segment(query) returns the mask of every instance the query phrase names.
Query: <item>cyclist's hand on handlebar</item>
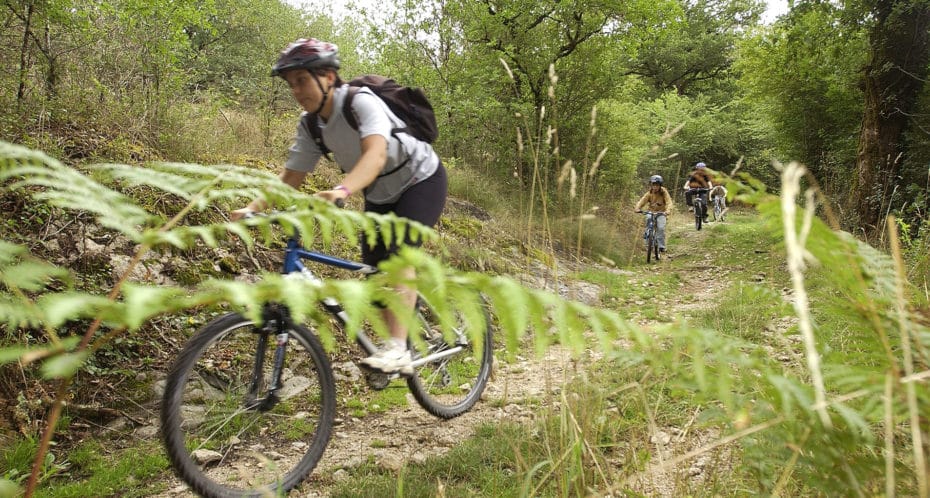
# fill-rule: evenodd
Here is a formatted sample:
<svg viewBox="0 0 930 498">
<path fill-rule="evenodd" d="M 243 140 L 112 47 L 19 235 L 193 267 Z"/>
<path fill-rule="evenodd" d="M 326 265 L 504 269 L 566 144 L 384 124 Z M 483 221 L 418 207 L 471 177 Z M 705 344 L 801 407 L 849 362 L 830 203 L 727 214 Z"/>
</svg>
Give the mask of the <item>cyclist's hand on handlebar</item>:
<svg viewBox="0 0 930 498">
<path fill-rule="evenodd" d="M 345 200 L 349 195 L 349 191 L 340 185 L 330 190 L 321 191 L 315 192 L 315 196 L 334 203 L 339 207 L 343 207 L 345 204 Z"/>
</svg>

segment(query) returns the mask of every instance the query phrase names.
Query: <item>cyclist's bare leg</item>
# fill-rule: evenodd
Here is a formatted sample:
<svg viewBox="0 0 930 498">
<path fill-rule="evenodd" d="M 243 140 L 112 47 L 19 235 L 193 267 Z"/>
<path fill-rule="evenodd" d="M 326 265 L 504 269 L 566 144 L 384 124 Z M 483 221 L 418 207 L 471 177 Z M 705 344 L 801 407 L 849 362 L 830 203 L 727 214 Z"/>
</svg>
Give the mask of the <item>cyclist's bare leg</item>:
<svg viewBox="0 0 930 498">
<path fill-rule="evenodd" d="M 406 375 L 414 373 L 410 366 L 411 357 L 406 345 L 408 332 L 403 320 L 399 319 L 394 312 L 389 309 L 383 309 L 382 316 L 388 328 L 390 336 L 389 342 L 385 347 L 361 361 L 364 366 L 386 373 L 392 373 L 399 372 Z M 417 296 L 415 289 L 405 285 L 398 285 L 396 289 L 403 303 L 412 313 L 415 307 Z M 415 278 L 415 272 L 413 268 L 408 268 L 402 271 L 402 277 L 409 282 Z"/>
<path fill-rule="evenodd" d="M 402 321 L 397 318 L 394 313 L 387 309 L 383 310 L 383 316 L 388 328 L 392 339 L 405 347 L 408 333 L 407 329 Z M 403 302 L 411 311 L 414 310 L 417 297 L 416 291 L 408 286 L 404 285 L 398 285 L 395 289 L 400 296 Z M 403 279 L 412 281 L 415 277 L 415 272 L 413 268 L 408 268 L 403 271 Z"/>
</svg>

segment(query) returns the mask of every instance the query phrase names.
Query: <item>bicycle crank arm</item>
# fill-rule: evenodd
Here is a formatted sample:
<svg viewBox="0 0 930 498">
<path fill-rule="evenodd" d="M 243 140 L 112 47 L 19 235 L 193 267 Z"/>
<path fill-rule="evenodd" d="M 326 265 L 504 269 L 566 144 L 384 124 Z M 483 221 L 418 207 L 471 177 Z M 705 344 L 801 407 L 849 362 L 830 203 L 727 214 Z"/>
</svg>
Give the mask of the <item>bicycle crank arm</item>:
<svg viewBox="0 0 930 498">
<path fill-rule="evenodd" d="M 421 358 L 415 360 L 411 362 L 411 367 L 415 368 L 423 365 L 429 363 L 460 353 L 464 349 L 460 346 L 456 346 L 456 347 L 437 353 Z"/>
</svg>

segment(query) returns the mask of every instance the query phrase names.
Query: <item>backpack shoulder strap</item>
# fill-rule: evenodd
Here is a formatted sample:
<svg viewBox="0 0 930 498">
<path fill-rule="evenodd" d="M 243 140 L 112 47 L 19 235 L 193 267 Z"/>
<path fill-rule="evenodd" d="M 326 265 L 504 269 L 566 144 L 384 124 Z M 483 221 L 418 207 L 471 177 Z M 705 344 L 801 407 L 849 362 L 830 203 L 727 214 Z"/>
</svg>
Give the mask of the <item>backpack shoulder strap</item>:
<svg viewBox="0 0 930 498">
<path fill-rule="evenodd" d="M 358 130 L 358 125 L 355 114 L 352 110 L 351 106 L 355 96 L 359 92 L 359 87 L 350 84 L 343 103 L 342 113 L 346 121 L 354 130 Z"/>
<path fill-rule="evenodd" d="M 322 131 L 319 125 L 316 114 L 308 113 L 303 115 L 301 122 L 301 126 L 303 126 L 319 148 L 322 153 L 328 160 L 332 161 L 331 152 L 329 148 L 325 144 L 322 137 Z"/>
</svg>

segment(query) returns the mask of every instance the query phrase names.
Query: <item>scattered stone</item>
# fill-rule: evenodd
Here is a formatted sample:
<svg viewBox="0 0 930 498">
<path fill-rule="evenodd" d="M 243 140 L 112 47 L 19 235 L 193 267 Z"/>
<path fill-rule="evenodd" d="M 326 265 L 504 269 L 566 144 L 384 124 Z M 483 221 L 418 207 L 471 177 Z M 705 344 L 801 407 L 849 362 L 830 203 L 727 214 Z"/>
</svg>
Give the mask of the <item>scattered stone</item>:
<svg viewBox="0 0 930 498">
<path fill-rule="evenodd" d="M 166 379 L 162 379 L 157 381 L 153 385 L 152 389 L 154 394 L 157 399 L 161 399 L 164 393 L 166 384 Z"/>
<path fill-rule="evenodd" d="M 280 399 L 285 400 L 298 395 L 305 391 L 311 385 L 311 381 L 306 377 L 297 375 L 299 376 L 291 376 L 286 379 L 279 393 Z"/>
<path fill-rule="evenodd" d="M 364 376 L 358 366 L 353 361 L 347 361 L 345 362 L 341 362 L 333 365 L 334 373 L 336 377 L 337 381 L 357 382 Z"/>
<path fill-rule="evenodd" d="M 662 446 L 668 445 L 671 441 L 671 435 L 666 432 L 662 431 L 658 431 L 650 437 L 650 441 L 654 444 Z"/>
<path fill-rule="evenodd" d="M 193 461 L 199 465 L 208 465 L 220 461 L 223 455 L 218 452 L 210 450 L 204 449 L 198 449 L 194 451 L 191 454 Z"/>
<path fill-rule="evenodd" d="M 134 436 L 139 439 L 150 439 L 155 438 L 158 434 L 159 430 L 158 425 L 153 422 L 153 423 L 149 425 L 145 425 L 138 428 L 133 432 Z"/>
<path fill-rule="evenodd" d="M 396 472 L 402 469 L 404 465 L 404 461 L 399 456 L 391 454 L 385 454 L 380 457 L 377 462 L 378 466 L 384 469 Z"/>
</svg>

